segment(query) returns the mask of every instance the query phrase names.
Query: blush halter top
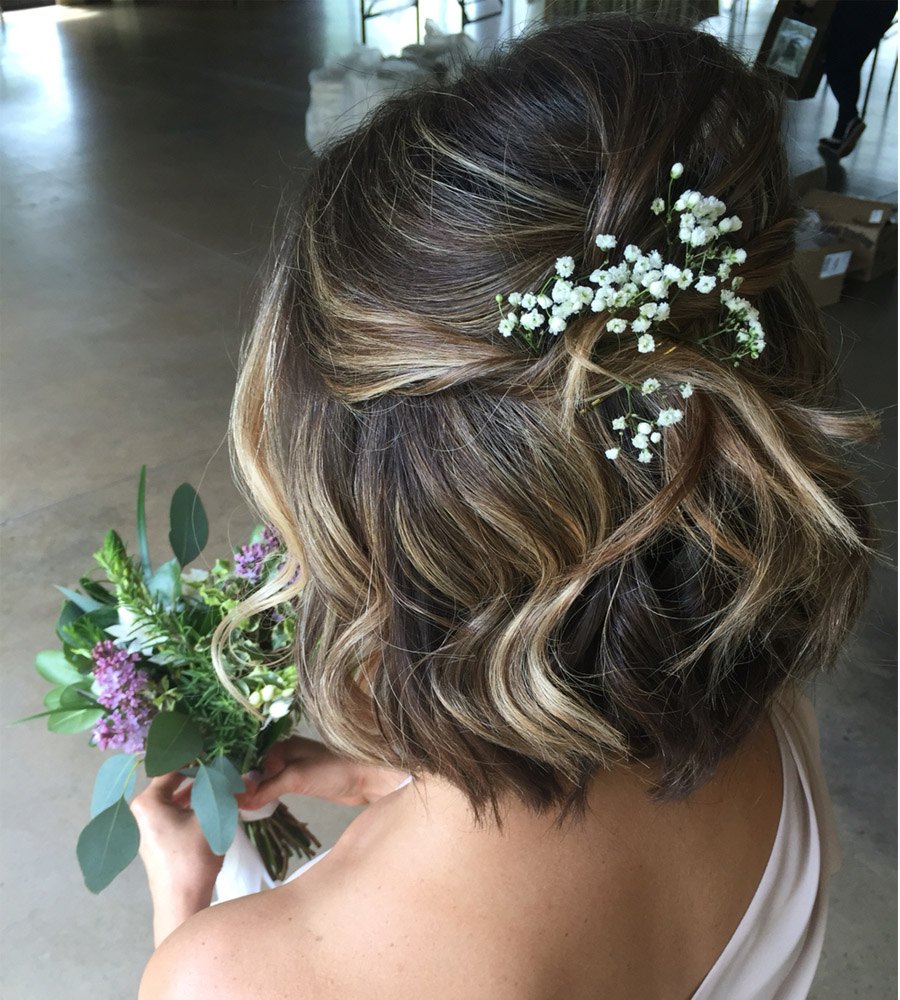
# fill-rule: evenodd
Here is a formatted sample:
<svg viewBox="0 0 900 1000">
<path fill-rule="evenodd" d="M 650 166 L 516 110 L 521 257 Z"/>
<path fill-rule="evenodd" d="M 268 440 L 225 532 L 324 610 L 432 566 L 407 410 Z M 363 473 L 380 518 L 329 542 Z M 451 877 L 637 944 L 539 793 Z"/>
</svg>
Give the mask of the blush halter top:
<svg viewBox="0 0 900 1000">
<path fill-rule="evenodd" d="M 751 903 L 729 941 L 691 1000 L 807 1000 L 822 949 L 826 921 L 829 879 L 840 865 L 840 851 L 820 757 L 818 728 L 813 708 L 806 695 L 791 692 L 775 703 L 771 715 L 781 754 L 783 777 L 783 796 L 781 814 L 771 854 Z M 327 850 L 302 866 L 286 881 L 291 881 L 327 855 Z M 413 780 L 408 777 L 398 788 Z"/>
</svg>

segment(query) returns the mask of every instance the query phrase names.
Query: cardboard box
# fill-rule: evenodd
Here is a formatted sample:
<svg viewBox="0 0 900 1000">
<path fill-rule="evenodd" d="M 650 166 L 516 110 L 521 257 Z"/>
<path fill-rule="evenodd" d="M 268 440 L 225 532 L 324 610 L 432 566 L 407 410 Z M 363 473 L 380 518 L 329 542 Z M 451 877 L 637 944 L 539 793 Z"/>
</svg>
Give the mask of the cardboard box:
<svg viewBox="0 0 900 1000">
<path fill-rule="evenodd" d="M 854 250 L 849 270 L 850 276 L 869 281 L 897 268 L 897 207 L 895 203 L 862 199 L 832 192 L 813 190 L 803 195 L 802 204 L 818 213 L 825 227 L 836 237 L 849 243 Z"/>
<path fill-rule="evenodd" d="M 830 240 L 821 245 L 808 246 L 799 248 L 795 255 L 794 263 L 817 305 L 822 307 L 834 304 L 840 300 L 846 276 L 853 254 L 853 246 L 848 241 Z"/>
<path fill-rule="evenodd" d="M 809 166 L 794 175 L 792 181 L 795 194 L 798 198 L 802 198 L 809 191 L 815 189 L 822 189 L 826 186 L 827 174 L 824 164 Z"/>
</svg>

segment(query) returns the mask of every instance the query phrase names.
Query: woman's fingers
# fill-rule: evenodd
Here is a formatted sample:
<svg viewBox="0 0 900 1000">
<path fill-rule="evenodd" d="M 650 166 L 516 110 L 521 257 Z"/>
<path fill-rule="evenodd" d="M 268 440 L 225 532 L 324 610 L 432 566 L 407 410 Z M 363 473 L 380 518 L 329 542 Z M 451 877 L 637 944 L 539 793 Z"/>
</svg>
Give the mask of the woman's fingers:
<svg viewBox="0 0 900 1000">
<path fill-rule="evenodd" d="M 258 809 L 287 793 L 298 791 L 297 784 L 297 775 L 288 768 L 283 768 L 276 775 L 249 787 L 247 792 L 237 796 L 238 805 L 242 809 L 251 810 Z"/>
</svg>

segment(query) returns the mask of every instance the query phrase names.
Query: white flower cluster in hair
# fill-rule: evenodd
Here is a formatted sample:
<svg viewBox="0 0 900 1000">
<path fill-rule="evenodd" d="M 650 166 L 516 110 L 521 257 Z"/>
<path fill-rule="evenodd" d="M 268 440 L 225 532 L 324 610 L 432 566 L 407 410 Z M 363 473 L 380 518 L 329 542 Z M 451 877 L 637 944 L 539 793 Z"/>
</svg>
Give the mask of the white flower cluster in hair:
<svg viewBox="0 0 900 1000">
<path fill-rule="evenodd" d="M 703 296 L 718 290 L 724 318 L 715 334 L 697 343 L 730 333 L 736 346 L 727 357 L 736 367 L 743 357 L 758 358 L 766 343 L 758 312 L 748 300 L 736 294 L 742 279 L 731 277 L 733 268 L 747 262 L 746 250 L 726 245 L 724 238 L 742 228 L 741 218 L 726 215 L 726 206 L 720 199 L 687 189 L 672 202 L 672 182 L 683 176 L 684 166 L 678 162 L 671 167 L 668 198 L 655 197 L 650 206 L 652 214 L 663 217 L 669 232 L 677 229 L 683 265 L 667 261 L 658 249 L 644 253 L 635 243 L 624 246 L 619 261 L 611 262 L 609 253 L 619 245 L 615 235 L 599 234 L 594 244 L 607 254 L 582 284 L 572 255 L 557 258 L 554 272 L 539 293 L 511 293 L 505 299 L 511 310 L 503 314 L 503 295 L 495 297 L 502 315 L 497 329 L 505 338 L 516 334 L 530 349 L 541 350 L 548 338 L 564 333 L 571 318 L 588 310 L 605 316 L 604 331 L 619 337 L 629 332 L 634 335 L 637 353 L 653 354 L 671 311 L 670 300 L 688 288 Z M 642 463 L 652 461 L 651 446 L 661 440 L 659 429 L 678 423 L 683 417 L 682 409 L 662 409 L 653 423 L 631 411 L 632 392 L 638 388 L 622 381 L 628 395 L 628 413 L 612 422 L 622 441 L 627 437 Z M 640 387 L 643 397 L 661 390 L 660 380 L 649 376 Z M 693 393 L 691 385 L 685 382 L 678 387 L 684 400 Z M 606 457 L 616 460 L 621 447 L 607 449 Z"/>
</svg>

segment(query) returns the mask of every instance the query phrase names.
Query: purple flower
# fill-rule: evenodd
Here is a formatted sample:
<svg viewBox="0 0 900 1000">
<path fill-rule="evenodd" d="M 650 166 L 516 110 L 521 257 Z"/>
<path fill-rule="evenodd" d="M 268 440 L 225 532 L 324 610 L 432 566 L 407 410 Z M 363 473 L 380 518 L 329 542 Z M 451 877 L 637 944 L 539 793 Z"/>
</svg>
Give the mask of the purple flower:
<svg viewBox="0 0 900 1000">
<path fill-rule="evenodd" d="M 125 752 L 136 752 L 142 750 L 148 729 L 155 710 L 144 695 L 149 679 L 147 673 L 136 666 L 140 659 L 137 653 L 129 654 L 109 639 L 97 644 L 90 653 L 95 664 L 93 671 L 98 688 L 97 701 L 111 711 L 93 727 L 93 740 L 102 749 L 119 749 Z"/>
<path fill-rule="evenodd" d="M 281 541 L 272 529 L 267 526 L 263 531 L 261 541 L 243 546 L 235 555 L 235 576 L 255 583 L 260 580 L 266 560 L 281 548 Z"/>
</svg>

